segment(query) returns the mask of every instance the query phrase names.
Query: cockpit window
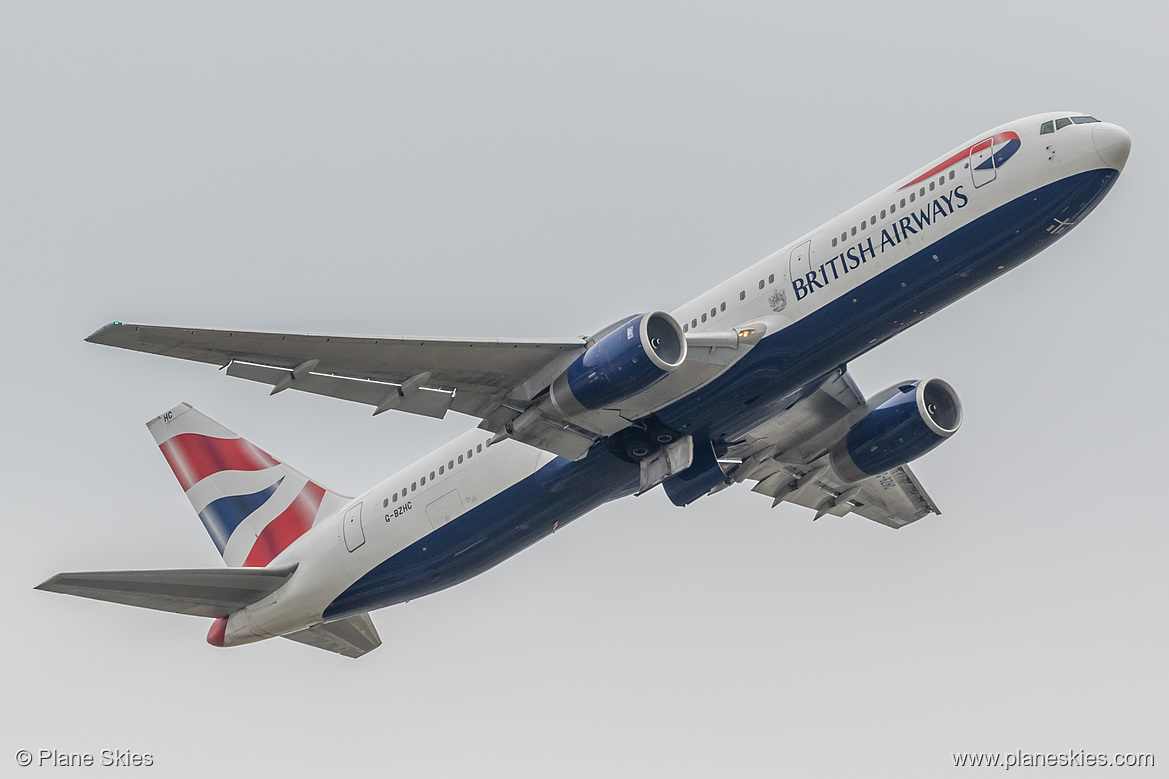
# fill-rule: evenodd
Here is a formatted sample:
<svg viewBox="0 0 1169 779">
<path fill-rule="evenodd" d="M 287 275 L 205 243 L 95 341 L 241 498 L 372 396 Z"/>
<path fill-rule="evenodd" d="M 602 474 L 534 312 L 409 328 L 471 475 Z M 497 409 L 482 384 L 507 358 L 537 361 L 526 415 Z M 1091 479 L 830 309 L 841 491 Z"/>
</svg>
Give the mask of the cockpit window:
<svg viewBox="0 0 1169 779">
<path fill-rule="evenodd" d="M 1075 124 L 1097 123 L 1101 121 L 1091 116 L 1086 115 L 1067 118 L 1060 118 L 1056 120 L 1043 123 L 1041 126 L 1040 134 L 1049 134 L 1068 126 Z"/>
</svg>

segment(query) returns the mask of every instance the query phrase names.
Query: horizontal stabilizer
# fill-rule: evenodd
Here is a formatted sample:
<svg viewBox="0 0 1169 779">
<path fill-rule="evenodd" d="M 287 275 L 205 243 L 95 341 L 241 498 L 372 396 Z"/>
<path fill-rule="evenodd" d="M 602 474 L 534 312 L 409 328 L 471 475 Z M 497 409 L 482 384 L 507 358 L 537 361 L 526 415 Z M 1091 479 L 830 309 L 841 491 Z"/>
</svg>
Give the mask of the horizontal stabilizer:
<svg viewBox="0 0 1169 779">
<path fill-rule="evenodd" d="M 353 616 L 346 619 L 324 623 L 285 635 L 285 638 L 353 658 L 359 657 L 380 646 L 382 642 L 368 613 Z"/>
<path fill-rule="evenodd" d="M 285 584 L 297 567 L 293 565 L 274 569 L 263 568 L 108 571 L 61 573 L 43 582 L 36 589 L 176 613 L 215 618 L 224 617 L 264 598 Z"/>
</svg>

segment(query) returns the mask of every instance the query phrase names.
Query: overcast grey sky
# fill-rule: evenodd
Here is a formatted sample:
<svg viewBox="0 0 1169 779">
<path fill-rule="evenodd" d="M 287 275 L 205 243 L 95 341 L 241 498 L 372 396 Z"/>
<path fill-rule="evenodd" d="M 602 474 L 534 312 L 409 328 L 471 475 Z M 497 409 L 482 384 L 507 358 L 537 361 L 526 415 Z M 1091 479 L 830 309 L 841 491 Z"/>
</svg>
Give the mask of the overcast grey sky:
<svg viewBox="0 0 1169 779">
<path fill-rule="evenodd" d="M 1142 751 L 1169 766 L 1168 529 L 1159 485 L 1166 479 L 1164 188 L 1154 178 L 1166 169 L 1166 7 L 1150 3 L 624 3 L 9 3 L 0 4 L 0 270 L 7 326 L 1 461 L 5 526 L 0 575 L 7 629 L 0 682 L 0 774 L 18 749 L 149 751 L 161 776 L 375 772 L 393 777 L 802 776 L 938 777 L 952 771 L 952 751 Z M 944 512 L 897 533 L 855 517 L 822 519 L 735 488 L 679 511 L 659 492 L 607 506 L 466 585 L 374 615 L 386 645 L 356 662 L 281 640 L 224 651 L 205 645 L 206 621 L 32 591 L 36 583 L 61 570 L 217 566 L 218 557 L 142 423 L 185 399 L 336 489 L 354 493 L 475 424 L 470 418 L 414 419 L 316 397 L 278 396 L 205 367 L 86 345 L 81 338 L 108 321 L 356 333 L 524 336 L 589 334 L 625 313 L 676 306 L 980 131 L 1023 115 L 1066 108 L 1125 125 L 1135 140 L 1127 171 L 1096 213 L 1045 253 L 853 364 L 854 377 L 869 394 L 905 378 L 943 377 L 965 401 L 965 429 L 913 467 Z"/>
</svg>

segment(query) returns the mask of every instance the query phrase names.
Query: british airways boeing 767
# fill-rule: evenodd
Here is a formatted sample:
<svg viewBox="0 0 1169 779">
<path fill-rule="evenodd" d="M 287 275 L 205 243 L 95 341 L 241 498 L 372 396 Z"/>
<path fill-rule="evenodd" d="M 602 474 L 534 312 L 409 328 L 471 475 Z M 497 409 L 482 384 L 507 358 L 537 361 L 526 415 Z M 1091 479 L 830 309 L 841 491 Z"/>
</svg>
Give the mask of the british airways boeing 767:
<svg viewBox="0 0 1169 779">
<path fill-rule="evenodd" d="M 95 343 L 225 366 L 229 375 L 271 385 L 273 393 L 297 390 L 368 404 L 377 415 L 390 410 L 442 418 L 449 409 L 481 419 L 479 426 L 355 498 L 335 493 L 184 403 L 148 422 L 148 427 L 227 566 L 213 569 L 64 573 L 45 581 L 39 589 L 212 618 L 208 642 L 227 647 L 280 636 L 356 658 L 381 644 L 368 612 L 431 593 L 474 577 L 603 503 L 660 486 L 678 507 L 744 481 L 773 503 L 792 502 L 820 516 L 858 515 L 896 529 L 939 510 L 907 465 L 959 430 L 963 412 L 955 390 L 939 378 L 906 381 L 866 399 L 846 372 L 848 362 L 1038 253 L 1077 225 L 1110 190 L 1127 160 L 1131 140 L 1122 128 L 1076 112 L 1030 116 L 987 131 L 671 312 L 655 311 L 628 317 L 587 338 L 481 339 L 334 336 L 110 324 L 87 338 Z"/>
</svg>

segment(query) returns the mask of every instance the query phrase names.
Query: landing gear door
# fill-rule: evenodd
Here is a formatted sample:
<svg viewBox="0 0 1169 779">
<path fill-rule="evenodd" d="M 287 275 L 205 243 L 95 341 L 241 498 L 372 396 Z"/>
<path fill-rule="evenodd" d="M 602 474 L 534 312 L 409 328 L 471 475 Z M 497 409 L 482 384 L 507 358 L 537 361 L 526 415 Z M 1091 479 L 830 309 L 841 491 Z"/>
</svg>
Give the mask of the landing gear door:
<svg viewBox="0 0 1169 779">
<path fill-rule="evenodd" d="M 974 186 L 980 187 L 996 179 L 996 161 L 994 157 L 994 149 L 993 138 L 987 138 L 971 147 L 968 160 Z"/>
<path fill-rule="evenodd" d="M 347 510 L 343 519 L 343 535 L 348 552 L 352 552 L 364 544 L 365 538 L 361 522 L 361 512 L 362 504 L 358 503 Z"/>
</svg>

